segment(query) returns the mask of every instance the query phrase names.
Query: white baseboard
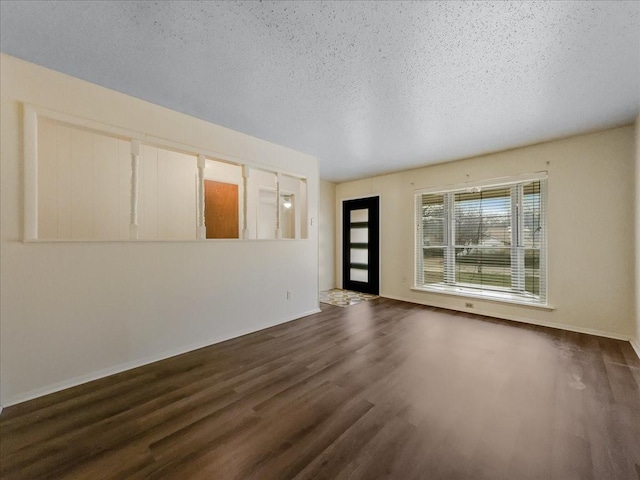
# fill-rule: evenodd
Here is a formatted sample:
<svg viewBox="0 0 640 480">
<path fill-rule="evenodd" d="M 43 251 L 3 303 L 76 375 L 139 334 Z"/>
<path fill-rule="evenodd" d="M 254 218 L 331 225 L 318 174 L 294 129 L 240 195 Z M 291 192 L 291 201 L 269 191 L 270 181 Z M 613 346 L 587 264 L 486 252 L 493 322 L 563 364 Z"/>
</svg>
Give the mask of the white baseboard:
<svg viewBox="0 0 640 480">
<path fill-rule="evenodd" d="M 632 341 L 629 336 L 587 328 L 551 322 L 540 321 L 518 316 L 492 313 L 486 313 L 473 309 L 458 309 L 446 304 L 438 304 L 438 302 L 421 302 L 414 299 L 410 299 L 391 295 L 381 294 L 382 297 L 422 305 L 469 313 L 518 322 L 523 323 L 581 333 L 619 340 L 628 341 Z M 638 348 L 635 352 L 638 353 Z"/>
<path fill-rule="evenodd" d="M 226 341 L 235 338 L 282 324 L 320 312 L 320 308 L 316 308 L 257 328 L 242 330 L 229 334 L 221 336 L 173 349 L 154 355 L 97 371 L 86 375 L 79 376 L 21 394 L 10 397 L 3 403 L 3 407 L 7 407 L 53 393 L 83 384 L 95 380 L 136 368 L 192 351 Z"/>
<path fill-rule="evenodd" d="M 632 338 L 630 341 L 632 347 L 639 358 L 640 358 L 640 342 L 637 340 Z"/>
</svg>

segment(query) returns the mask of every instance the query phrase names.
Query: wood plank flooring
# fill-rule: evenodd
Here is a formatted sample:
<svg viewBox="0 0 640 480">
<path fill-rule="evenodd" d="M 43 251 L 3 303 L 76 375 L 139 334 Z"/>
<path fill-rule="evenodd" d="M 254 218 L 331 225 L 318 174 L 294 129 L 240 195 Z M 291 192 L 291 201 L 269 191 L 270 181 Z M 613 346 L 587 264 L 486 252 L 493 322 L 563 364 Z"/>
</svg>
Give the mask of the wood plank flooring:
<svg viewBox="0 0 640 480">
<path fill-rule="evenodd" d="M 640 479 L 640 362 L 627 342 L 469 315 L 380 298 L 346 308 L 323 305 L 321 313 L 8 408 L 0 415 L 0 474 L 1 478 L 112 479 L 163 478 L 190 479 L 507 479 Z"/>
</svg>

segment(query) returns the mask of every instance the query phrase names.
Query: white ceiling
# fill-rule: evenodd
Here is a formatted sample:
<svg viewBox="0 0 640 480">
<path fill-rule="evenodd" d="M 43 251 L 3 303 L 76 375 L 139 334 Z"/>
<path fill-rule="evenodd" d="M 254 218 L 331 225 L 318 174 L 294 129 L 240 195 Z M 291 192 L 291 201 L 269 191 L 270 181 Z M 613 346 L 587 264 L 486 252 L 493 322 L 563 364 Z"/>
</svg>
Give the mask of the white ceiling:
<svg viewBox="0 0 640 480">
<path fill-rule="evenodd" d="M 74 1 L 66 2 L 0 2 L 0 49 L 6 53 L 185 113 L 318 156 L 322 178 L 340 181 L 451 160 L 632 122 L 640 111 L 640 2 L 310 2 L 150 2 Z"/>
</svg>

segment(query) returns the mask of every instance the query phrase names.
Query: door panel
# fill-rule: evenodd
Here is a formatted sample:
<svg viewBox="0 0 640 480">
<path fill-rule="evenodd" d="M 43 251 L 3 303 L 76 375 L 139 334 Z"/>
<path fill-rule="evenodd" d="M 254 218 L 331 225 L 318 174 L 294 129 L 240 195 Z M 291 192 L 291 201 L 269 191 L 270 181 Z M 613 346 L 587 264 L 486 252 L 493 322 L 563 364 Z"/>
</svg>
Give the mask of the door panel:
<svg viewBox="0 0 640 480">
<path fill-rule="evenodd" d="M 343 288 L 366 293 L 379 294 L 379 196 L 360 199 L 343 201 Z"/>
<path fill-rule="evenodd" d="M 206 180 L 205 183 L 205 214 L 206 238 L 239 238 L 238 185 Z"/>
</svg>

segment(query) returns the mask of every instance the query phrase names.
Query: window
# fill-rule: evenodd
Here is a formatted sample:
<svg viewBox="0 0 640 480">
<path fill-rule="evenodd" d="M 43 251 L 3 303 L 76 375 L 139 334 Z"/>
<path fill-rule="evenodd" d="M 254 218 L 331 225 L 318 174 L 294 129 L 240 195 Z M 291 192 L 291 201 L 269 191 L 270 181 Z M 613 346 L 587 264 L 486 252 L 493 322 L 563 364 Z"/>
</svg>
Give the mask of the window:
<svg viewBox="0 0 640 480">
<path fill-rule="evenodd" d="M 124 139 L 75 127 L 43 117 L 38 121 L 37 140 L 38 163 L 37 168 L 37 230 L 39 239 L 49 240 L 62 239 L 81 240 L 92 239 L 125 240 L 129 238 L 130 211 L 130 143 Z"/>
<path fill-rule="evenodd" d="M 137 238 L 144 240 L 182 240 L 197 239 L 197 189 L 196 185 L 197 171 L 197 156 L 146 144 L 140 144 L 138 175 L 138 208 L 137 219 L 138 231 Z"/>
<path fill-rule="evenodd" d="M 546 287 L 545 250 L 546 244 L 545 209 L 546 174 L 541 174 L 484 185 L 466 185 L 449 189 L 423 190 L 416 193 L 416 255 L 415 288 L 520 303 L 546 305 Z"/>
<path fill-rule="evenodd" d="M 308 239 L 307 183 L 305 178 L 295 173 L 267 170 L 198 148 L 31 106 L 25 105 L 24 115 L 25 199 L 24 235 L 25 241 L 88 241 L 171 240 L 178 241 L 215 239 Z"/>
</svg>

